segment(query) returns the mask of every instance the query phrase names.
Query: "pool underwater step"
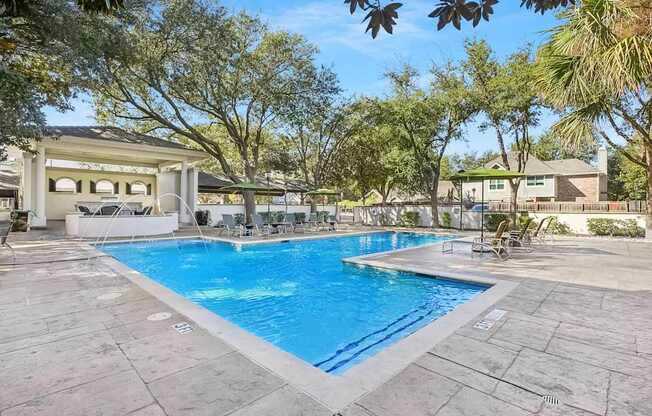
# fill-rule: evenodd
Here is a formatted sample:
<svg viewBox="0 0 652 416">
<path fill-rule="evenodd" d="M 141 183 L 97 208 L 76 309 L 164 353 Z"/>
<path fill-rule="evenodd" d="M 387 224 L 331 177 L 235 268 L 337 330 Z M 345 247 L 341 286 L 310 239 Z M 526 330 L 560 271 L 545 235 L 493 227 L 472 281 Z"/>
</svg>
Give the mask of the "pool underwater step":
<svg viewBox="0 0 652 416">
<path fill-rule="evenodd" d="M 330 357 L 313 365 L 328 373 L 333 373 L 345 366 L 367 351 L 399 334 L 404 334 L 400 337 L 404 337 L 419 329 L 414 326 L 434 313 L 438 308 L 438 303 L 427 302 L 401 316 L 383 328 L 372 332 L 348 344 L 344 347 L 338 350 Z"/>
</svg>

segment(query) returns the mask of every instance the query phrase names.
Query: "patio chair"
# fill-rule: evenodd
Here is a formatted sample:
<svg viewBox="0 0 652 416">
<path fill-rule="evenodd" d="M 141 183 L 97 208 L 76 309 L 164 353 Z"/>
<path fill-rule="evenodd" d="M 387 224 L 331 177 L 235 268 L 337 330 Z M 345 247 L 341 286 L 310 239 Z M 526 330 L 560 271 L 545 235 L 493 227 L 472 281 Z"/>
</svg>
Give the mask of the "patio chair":
<svg viewBox="0 0 652 416">
<path fill-rule="evenodd" d="M 296 217 L 294 213 L 288 213 L 283 216 L 283 221 L 286 225 L 287 228 L 289 228 L 289 231 L 294 232 L 297 225 L 296 222 Z"/>
<path fill-rule="evenodd" d="M 509 237 L 505 236 L 505 232 L 508 230 L 511 220 L 504 220 L 499 225 L 494 236 L 489 238 L 475 238 L 471 246 L 472 254 L 478 252 L 483 253 L 488 251 L 493 253 L 501 260 L 506 260 L 511 256 L 511 252 L 509 244 Z"/>
<path fill-rule="evenodd" d="M 78 211 L 84 214 L 85 215 L 92 215 L 92 214 L 89 208 L 85 206 L 81 205 L 77 205 L 76 207 Z"/>
<path fill-rule="evenodd" d="M 244 232 L 244 228 L 241 224 L 236 225 L 234 220 L 233 215 L 227 214 L 222 214 L 222 219 L 223 227 L 220 232 L 220 236 L 224 231 L 226 231 L 233 236 L 237 235 L 242 238 Z"/>
<path fill-rule="evenodd" d="M 541 220 L 536 230 L 532 234 L 528 233 L 526 238 L 527 240 L 527 244 L 530 245 L 534 242 L 541 244 L 545 244 L 547 241 L 552 239 L 550 234 L 548 232 L 549 227 L 554 219 L 551 215 Z"/>
<path fill-rule="evenodd" d="M 266 224 L 263 219 L 262 215 L 258 214 L 253 215 L 254 227 L 255 231 L 258 235 L 269 236 L 270 236 L 272 231 L 272 227 L 270 224 Z"/>
<path fill-rule="evenodd" d="M 119 207 L 114 205 L 109 205 L 107 206 L 103 206 L 99 209 L 100 215 L 112 216 L 113 215 L 119 210 Z"/>
<path fill-rule="evenodd" d="M 328 230 L 331 231 L 336 231 L 337 229 L 337 219 L 335 215 L 329 215 L 328 218 L 328 223 L 329 227 Z"/>
<path fill-rule="evenodd" d="M 316 231 L 320 231 L 320 226 L 323 224 L 317 212 L 311 212 L 309 215 L 307 222 L 306 220 L 306 225 L 310 228 Z"/>
<path fill-rule="evenodd" d="M 12 256 L 12 263 L 16 263 L 16 258 L 14 250 L 11 245 L 7 243 L 8 236 L 12 229 L 14 220 L 13 219 L 9 221 L 4 221 L 0 222 L 0 246 L 8 248 L 11 252 Z"/>
<path fill-rule="evenodd" d="M 521 230 L 511 232 L 510 234 L 508 243 L 513 247 L 518 248 L 526 248 L 526 246 L 530 246 L 529 231 L 530 226 L 534 220 L 532 218 L 528 218 L 522 226 Z"/>
</svg>

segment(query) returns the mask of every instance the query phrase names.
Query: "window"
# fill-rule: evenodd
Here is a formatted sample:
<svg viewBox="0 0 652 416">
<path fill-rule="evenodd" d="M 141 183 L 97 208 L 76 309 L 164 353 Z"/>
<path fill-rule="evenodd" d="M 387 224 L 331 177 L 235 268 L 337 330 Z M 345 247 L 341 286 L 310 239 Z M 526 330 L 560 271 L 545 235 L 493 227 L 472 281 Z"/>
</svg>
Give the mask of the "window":
<svg viewBox="0 0 652 416">
<path fill-rule="evenodd" d="M 537 186 L 544 186 L 545 178 L 544 176 L 529 176 L 527 177 L 527 181 L 526 183 L 528 187 Z"/>
<path fill-rule="evenodd" d="M 67 192 L 74 193 L 76 190 L 76 183 L 73 179 L 67 178 L 60 178 L 55 181 L 55 192 Z"/>
<path fill-rule="evenodd" d="M 130 191 L 129 193 L 133 195 L 145 195 L 147 192 L 147 186 L 142 182 L 138 181 L 133 183 L 130 186 Z"/>
<path fill-rule="evenodd" d="M 505 186 L 504 180 L 502 179 L 490 179 L 489 182 L 489 189 L 493 191 L 502 190 L 504 190 Z"/>
<path fill-rule="evenodd" d="M 114 184 L 108 180 L 101 180 L 96 183 L 95 190 L 95 192 L 98 193 L 113 194 L 114 192 Z"/>
</svg>

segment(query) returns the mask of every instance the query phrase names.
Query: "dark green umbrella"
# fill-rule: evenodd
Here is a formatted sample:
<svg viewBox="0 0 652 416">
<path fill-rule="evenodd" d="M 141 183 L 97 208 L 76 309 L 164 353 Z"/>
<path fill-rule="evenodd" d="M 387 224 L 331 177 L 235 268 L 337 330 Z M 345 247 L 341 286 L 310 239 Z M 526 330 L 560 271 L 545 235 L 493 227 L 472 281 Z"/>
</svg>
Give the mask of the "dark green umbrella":
<svg viewBox="0 0 652 416">
<path fill-rule="evenodd" d="M 334 196 L 340 195 L 340 192 L 333 190 L 325 188 L 319 188 L 321 189 L 312 190 L 307 192 L 306 195 L 316 196 L 317 195 L 327 196 L 330 195 L 336 195 Z M 322 209 L 324 209 L 325 205 L 325 204 L 322 200 Z M 337 199 L 336 201 L 336 217 L 337 215 Z"/>
<path fill-rule="evenodd" d="M 474 182 L 479 181 L 482 183 L 481 188 L 481 239 L 484 240 L 484 181 L 488 179 L 512 179 L 527 176 L 522 173 L 504 170 L 487 168 L 477 168 L 465 171 L 463 170 L 450 177 L 450 180 L 463 182 Z M 461 195 L 460 200 L 460 224 L 462 221 L 462 215 L 463 199 Z M 460 183 L 460 189 L 463 187 Z"/>
<path fill-rule="evenodd" d="M 284 190 L 277 187 L 259 185 L 259 184 L 248 182 L 242 182 L 220 188 L 219 191 L 238 193 L 242 193 L 250 191 L 255 193 L 255 194 L 272 196 L 273 195 L 279 196 L 284 194 L 286 192 Z M 269 203 L 268 205 L 268 218 L 269 216 Z"/>
</svg>

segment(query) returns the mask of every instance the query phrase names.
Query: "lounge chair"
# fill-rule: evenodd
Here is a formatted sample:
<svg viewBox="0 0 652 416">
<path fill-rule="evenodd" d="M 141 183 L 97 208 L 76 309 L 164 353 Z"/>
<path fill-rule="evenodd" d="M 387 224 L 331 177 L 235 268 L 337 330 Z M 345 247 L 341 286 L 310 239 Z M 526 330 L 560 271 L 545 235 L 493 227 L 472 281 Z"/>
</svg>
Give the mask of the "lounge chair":
<svg viewBox="0 0 652 416">
<path fill-rule="evenodd" d="M 329 231 L 336 231 L 337 229 L 337 219 L 335 215 L 329 215 L 328 219 Z"/>
<path fill-rule="evenodd" d="M 11 252 L 13 261 L 11 262 L 15 263 L 16 259 L 14 249 L 7 242 L 8 237 L 13 227 L 14 219 L 9 221 L 4 221 L 0 222 L 0 246 L 8 248 Z"/>
<path fill-rule="evenodd" d="M 509 238 L 505 234 L 508 229 L 510 224 L 510 220 L 505 220 L 500 223 L 494 236 L 489 238 L 475 238 L 471 247 L 472 253 L 479 252 L 481 253 L 489 251 L 493 253 L 501 260 L 507 260 L 511 255 L 511 251 L 509 243 Z"/>
<path fill-rule="evenodd" d="M 270 236 L 272 231 L 272 227 L 270 224 L 266 224 L 263 219 L 262 215 L 258 214 L 253 215 L 254 227 L 255 231 L 258 235 L 269 236 Z"/>
<path fill-rule="evenodd" d="M 548 241 L 552 239 L 550 234 L 548 232 L 549 227 L 554 219 L 551 215 L 541 220 L 536 230 L 532 234 L 528 233 L 526 237 L 527 244 L 530 245 L 534 242 L 541 244 L 544 244 Z"/>
<path fill-rule="evenodd" d="M 529 230 L 531 223 L 532 225 L 533 219 L 529 217 L 522 226 L 521 230 L 512 232 L 510 234 L 508 243 L 513 247 L 518 248 L 525 248 L 530 245 Z"/>
<path fill-rule="evenodd" d="M 220 233 L 220 236 L 225 230 L 232 236 L 238 235 L 236 236 L 242 237 L 244 233 L 244 228 L 241 224 L 236 225 L 234 220 L 233 215 L 227 214 L 222 214 L 222 219 L 223 227 Z"/>
<path fill-rule="evenodd" d="M 289 231 L 294 232 L 296 231 L 297 227 L 301 228 L 303 231 L 303 226 L 302 224 L 300 225 L 296 223 L 296 215 L 293 213 L 288 213 L 283 216 L 283 221 L 286 225 L 286 229 L 289 228 Z"/>
</svg>

